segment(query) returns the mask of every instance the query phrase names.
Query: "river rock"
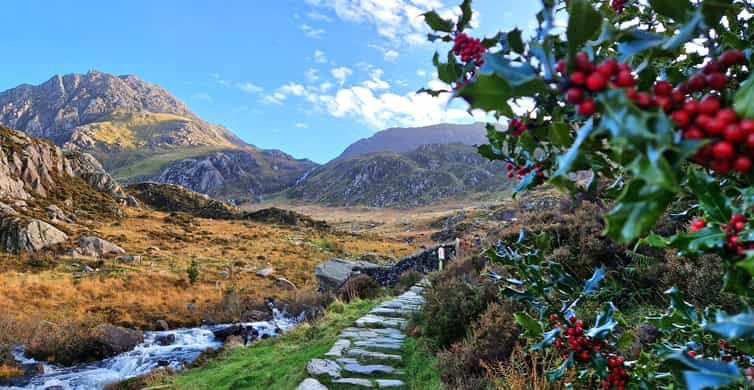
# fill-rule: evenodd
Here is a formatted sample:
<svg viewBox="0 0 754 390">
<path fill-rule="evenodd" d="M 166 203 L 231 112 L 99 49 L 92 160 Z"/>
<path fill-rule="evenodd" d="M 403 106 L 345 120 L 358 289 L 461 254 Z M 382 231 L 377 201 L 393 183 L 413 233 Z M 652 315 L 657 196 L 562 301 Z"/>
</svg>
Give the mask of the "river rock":
<svg viewBox="0 0 754 390">
<path fill-rule="evenodd" d="M 95 236 L 84 236 L 79 239 L 79 248 L 83 255 L 96 257 L 112 255 L 124 254 L 127 252 L 122 248 L 113 243 Z"/>
<path fill-rule="evenodd" d="M 108 324 L 103 324 L 98 326 L 93 330 L 96 338 L 104 347 L 107 356 L 112 356 L 133 350 L 139 343 L 143 342 L 143 333 L 140 331 L 128 329 Z"/>
<path fill-rule="evenodd" d="M 60 230 L 49 224 L 39 220 L 6 214 L 0 216 L 0 245 L 6 251 L 11 253 L 30 252 L 36 252 L 54 245 L 62 243 L 68 240 L 68 236 Z"/>
<path fill-rule="evenodd" d="M 157 345 L 164 346 L 171 345 L 176 342 L 176 338 L 175 334 L 172 333 L 168 334 L 155 336 L 155 342 Z"/>
<path fill-rule="evenodd" d="M 311 378 L 307 378 L 298 385 L 295 390 L 329 390 L 325 386 L 315 379 Z"/>
<path fill-rule="evenodd" d="M 163 319 L 160 319 L 156 321 L 156 326 L 157 330 L 166 331 L 171 330 L 167 321 Z"/>
<path fill-rule="evenodd" d="M 328 376 L 332 378 L 340 378 L 341 374 L 341 369 L 339 365 L 334 361 L 327 359 L 312 359 L 306 366 L 307 371 L 310 375 L 317 376 L 324 375 Z"/>
<path fill-rule="evenodd" d="M 235 324 L 229 326 L 218 329 L 213 331 L 214 337 L 223 342 L 224 342 L 231 336 L 238 336 L 242 338 L 246 344 L 253 342 L 257 338 L 259 337 L 259 332 L 252 326 Z"/>
<path fill-rule="evenodd" d="M 333 291 L 338 289 L 353 275 L 358 274 L 360 269 L 381 268 L 383 267 L 373 263 L 361 261 L 350 261 L 336 258 L 316 266 L 315 270 L 315 274 L 320 290 L 325 291 Z"/>
</svg>

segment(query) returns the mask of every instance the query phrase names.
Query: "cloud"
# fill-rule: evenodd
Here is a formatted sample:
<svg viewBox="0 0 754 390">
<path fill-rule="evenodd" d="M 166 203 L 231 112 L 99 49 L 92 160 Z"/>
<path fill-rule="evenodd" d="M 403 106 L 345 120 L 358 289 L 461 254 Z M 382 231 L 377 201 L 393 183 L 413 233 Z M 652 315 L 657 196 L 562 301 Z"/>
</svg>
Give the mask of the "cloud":
<svg viewBox="0 0 754 390">
<path fill-rule="evenodd" d="M 211 95 L 210 95 L 206 92 L 197 92 L 192 95 L 193 100 L 198 100 L 207 102 L 211 103 L 215 101 L 214 100 Z"/>
<path fill-rule="evenodd" d="M 385 90 L 390 88 L 390 84 L 382 79 L 381 78 L 384 72 L 380 69 L 375 69 L 370 75 L 370 79 L 363 82 L 362 85 L 371 90 Z"/>
<path fill-rule="evenodd" d="M 319 87 L 319 91 L 323 93 L 325 93 L 329 91 L 333 86 L 332 82 L 326 81 L 322 83 L 321 83 Z"/>
<path fill-rule="evenodd" d="M 416 75 L 420 77 L 425 77 L 427 74 L 426 70 L 420 69 L 418 71 L 417 69 Z"/>
<path fill-rule="evenodd" d="M 426 28 L 421 14 L 431 9 L 440 9 L 443 15 L 450 13 L 458 13 L 458 8 L 442 10 L 444 4 L 438 0 L 308 0 L 306 2 L 316 7 L 327 8 L 333 10 L 337 17 L 348 22 L 371 24 L 379 35 L 393 41 L 401 41 L 411 44 L 417 44 L 426 42 Z"/>
<path fill-rule="evenodd" d="M 216 73 L 214 73 L 210 75 L 217 83 L 223 86 L 229 86 L 232 84 L 227 80 L 223 79 L 220 74 Z"/>
<path fill-rule="evenodd" d="M 319 80 L 319 74 L 318 70 L 313 68 L 310 68 L 305 71 L 305 78 L 310 82 L 314 82 L 318 80 Z"/>
<path fill-rule="evenodd" d="M 312 11 L 307 13 L 307 17 L 310 19 L 316 21 L 331 22 L 334 20 L 329 16 L 324 14 L 317 11 Z"/>
<path fill-rule="evenodd" d="M 392 49 L 388 49 L 382 46 L 373 44 L 370 44 L 369 47 L 374 49 L 382 53 L 384 60 L 385 60 L 389 62 L 395 62 L 399 56 L 400 55 L 397 51 Z"/>
<path fill-rule="evenodd" d="M 308 124 L 299 122 L 300 123 L 295 123 L 295 125 L 294 125 L 296 128 L 305 129 L 309 127 L 309 125 Z"/>
<path fill-rule="evenodd" d="M 235 87 L 247 93 L 254 94 L 260 93 L 261 92 L 265 89 L 255 84 L 248 82 L 237 82 L 236 84 L 235 82 Z"/>
<path fill-rule="evenodd" d="M 313 58 L 315 62 L 320 63 L 326 63 L 327 61 L 327 57 L 324 51 L 316 49 L 314 53 L 314 57 Z"/>
<path fill-rule="evenodd" d="M 338 67 L 336 68 L 331 69 L 331 74 L 339 83 L 342 86 L 347 78 L 354 73 L 353 72 L 352 70 L 346 67 Z"/>
<path fill-rule="evenodd" d="M 303 96 L 306 90 L 304 86 L 300 84 L 294 83 L 289 83 L 279 88 L 276 92 L 281 93 L 286 95 Z"/>
<path fill-rule="evenodd" d="M 299 25 L 299 29 L 303 31 L 305 36 L 316 39 L 321 39 L 325 32 L 325 30 L 320 28 L 320 29 L 315 28 L 310 26 L 306 24 Z"/>
</svg>

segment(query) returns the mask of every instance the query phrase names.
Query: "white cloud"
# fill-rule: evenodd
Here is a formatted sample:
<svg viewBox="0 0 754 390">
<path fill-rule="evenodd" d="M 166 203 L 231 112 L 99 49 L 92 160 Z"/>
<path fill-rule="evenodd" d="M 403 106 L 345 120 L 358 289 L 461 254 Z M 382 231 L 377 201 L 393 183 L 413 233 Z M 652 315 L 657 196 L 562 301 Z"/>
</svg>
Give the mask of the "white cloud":
<svg viewBox="0 0 754 390">
<path fill-rule="evenodd" d="M 299 122 L 300 123 L 295 123 L 295 125 L 294 125 L 296 128 L 305 129 L 309 127 L 309 125 L 308 124 Z"/>
<path fill-rule="evenodd" d="M 417 44 L 426 42 L 426 28 L 421 14 L 431 9 L 439 9 L 443 7 L 443 3 L 437 0 L 311 0 L 305 0 L 312 6 L 332 9 L 339 18 L 346 21 L 357 23 L 367 23 L 373 25 L 379 35 L 394 41 L 403 41 L 410 44 Z M 451 10 L 440 10 L 443 15 L 450 13 L 458 13 L 458 8 L 456 7 Z"/>
<path fill-rule="evenodd" d="M 392 49 L 388 49 L 382 46 L 373 44 L 370 44 L 369 47 L 374 49 L 380 52 L 383 56 L 384 60 L 388 61 L 389 62 L 395 62 L 399 56 L 400 55 L 397 51 Z"/>
<path fill-rule="evenodd" d="M 294 83 L 289 83 L 279 88 L 276 92 L 286 95 L 303 96 L 306 90 L 304 86 L 300 84 Z"/>
<path fill-rule="evenodd" d="M 327 81 L 324 82 L 319 85 L 319 91 L 323 93 L 325 93 L 329 91 L 333 86 L 333 84 Z"/>
<path fill-rule="evenodd" d="M 326 63 L 327 61 L 327 57 L 324 51 L 316 49 L 314 53 L 314 61 L 318 63 Z"/>
<path fill-rule="evenodd" d="M 223 86 L 229 86 L 232 84 L 227 80 L 223 79 L 220 74 L 216 73 L 214 73 L 210 75 L 217 83 Z"/>
<path fill-rule="evenodd" d="M 332 22 L 333 19 L 329 16 L 324 14 L 317 11 L 312 11 L 306 14 L 309 19 L 316 21 L 331 22 Z"/>
<path fill-rule="evenodd" d="M 382 79 L 381 78 L 384 72 L 380 69 L 375 69 L 370 75 L 370 79 L 363 82 L 362 85 L 371 90 L 385 90 L 390 88 L 390 84 Z"/>
<path fill-rule="evenodd" d="M 235 87 L 247 93 L 254 94 L 262 92 L 264 89 L 261 87 L 255 84 L 248 82 L 239 82 L 235 84 Z"/>
<path fill-rule="evenodd" d="M 304 75 L 306 79 L 310 82 L 314 82 L 318 80 L 319 80 L 319 74 L 318 70 L 313 68 L 308 68 Z"/>
<path fill-rule="evenodd" d="M 339 83 L 342 86 L 347 78 L 354 73 L 353 72 L 352 70 L 346 67 L 339 67 L 331 69 L 331 73 L 332 75 Z"/>
<path fill-rule="evenodd" d="M 315 28 L 310 26 L 306 24 L 299 25 L 299 29 L 303 31 L 305 36 L 316 39 L 321 39 L 325 32 L 325 30 L 320 28 Z"/>
<path fill-rule="evenodd" d="M 420 77 L 425 77 L 427 74 L 426 70 L 422 69 L 418 69 L 420 70 L 417 70 L 416 75 Z"/>
</svg>

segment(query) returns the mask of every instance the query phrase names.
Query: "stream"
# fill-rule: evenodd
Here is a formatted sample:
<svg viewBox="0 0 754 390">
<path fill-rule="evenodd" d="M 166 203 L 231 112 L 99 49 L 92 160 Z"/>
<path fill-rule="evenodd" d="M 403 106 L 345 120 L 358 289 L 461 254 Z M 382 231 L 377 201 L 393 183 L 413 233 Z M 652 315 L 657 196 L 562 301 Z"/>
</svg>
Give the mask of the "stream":
<svg viewBox="0 0 754 390">
<path fill-rule="evenodd" d="M 167 367 L 177 370 L 192 362 L 204 351 L 210 348 L 218 348 L 222 346 L 222 342 L 216 339 L 213 332 L 238 324 L 224 324 L 163 331 L 144 332 L 144 341 L 131 351 L 97 362 L 67 367 L 60 367 L 43 363 L 44 373 L 39 375 L 21 378 L 10 386 L 0 385 L 1 390 L 20 389 L 81 390 L 101 389 L 108 384 L 145 374 L 157 367 Z M 286 331 L 296 324 L 296 320 L 275 311 L 273 321 L 244 323 L 240 325 L 253 326 L 258 332 L 260 337 L 277 336 L 276 328 Z M 19 346 L 14 353 L 17 360 L 24 365 L 41 363 L 23 354 L 23 346 Z M 155 341 L 162 336 L 166 336 L 175 335 L 175 341 L 169 345 L 160 345 Z"/>
</svg>

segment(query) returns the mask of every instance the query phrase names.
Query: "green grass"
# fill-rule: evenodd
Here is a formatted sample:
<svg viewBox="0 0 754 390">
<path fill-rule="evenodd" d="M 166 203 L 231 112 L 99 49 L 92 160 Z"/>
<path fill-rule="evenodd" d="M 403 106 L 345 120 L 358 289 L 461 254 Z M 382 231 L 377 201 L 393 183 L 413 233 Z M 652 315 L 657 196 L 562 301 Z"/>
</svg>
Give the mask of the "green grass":
<svg viewBox="0 0 754 390">
<path fill-rule="evenodd" d="M 412 338 L 407 338 L 402 352 L 407 388 L 411 390 L 439 390 L 444 388 L 439 371 L 436 366 L 437 360 L 422 341 Z"/>
<path fill-rule="evenodd" d="M 306 376 L 305 367 L 309 360 L 323 356 L 332 346 L 341 330 L 351 325 L 357 319 L 365 314 L 380 302 L 376 300 L 357 300 L 345 305 L 336 302 L 322 318 L 312 325 L 302 324 L 292 331 L 277 338 L 262 341 L 250 348 L 241 348 L 233 350 L 200 368 L 183 371 L 171 379 L 171 384 L 180 389 L 265 389 L 293 390 Z M 417 389 L 423 387 L 411 387 Z"/>
<path fill-rule="evenodd" d="M 117 164 L 124 166 L 113 170 L 113 176 L 119 180 L 126 180 L 159 174 L 161 170 L 172 162 L 184 159 L 203 155 L 222 150 L 227 150 L 227 147 L 205 146 L 197 146 L 189 148 L 179 149 L 169 151 L 142 154 L 130 152 L 132 154 L 137 155 L 137 158 L 132 156 L 131 161 L 118 161 Z"/>
</svg>

